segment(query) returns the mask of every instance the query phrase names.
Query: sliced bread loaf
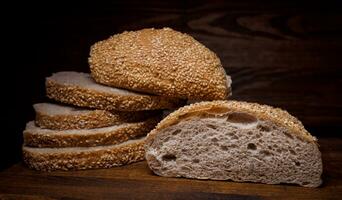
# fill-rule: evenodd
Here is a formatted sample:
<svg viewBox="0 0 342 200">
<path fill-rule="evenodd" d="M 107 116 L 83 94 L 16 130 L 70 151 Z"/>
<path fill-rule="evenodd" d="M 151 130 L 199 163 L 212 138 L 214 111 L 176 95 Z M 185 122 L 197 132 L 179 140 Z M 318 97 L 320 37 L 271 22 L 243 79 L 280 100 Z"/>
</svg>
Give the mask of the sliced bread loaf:
<svg viewBox="0 0 342 200">
<path fill-rule="evenodd" d="M 54 74 L 46 79 L 46 88 L 47 96 L 50 98 L 60 102 L 77 106 L 106 110 L 134 111 L 149 110 L 164 109 L 173 108 L 178 106 L 184 101 L 177 99 L 172 99 L 158 96 L 143 94 L 97 84 L 87 73 L 73 72 L 59 72 Z"/>
<path fill-rule="evenodd" d="M 90 129 L 106 127 L 124 123 L 129 122 L 136 122 L 141 121 L 149 117 L 157 115 L 159 111 L 140 111 L 132 112 L 116 111 L 94 110 L 85 109 L 68 106 L 49 103 L 39 103 L 33 105 L 36 115 L 35 123 L 41 128 L 48 129 L 59 130 L 82 129 Z"/>
<path fill-rule="evenodd" d="M 285 111 L 268 106 L 252 103 L 233 101 L 215 101 L 211 102 L 203 102 L 184 107 L 172 113 L 159 123 L 156 128 L 149 133 L 146 139 L 146 158 L 149 166 L 157 175 L 172 177 L 182 177 L 204 179 L 225 180 L 259 182 L 269 184 L 290 183 L 308 187 L 316 187 L 321 184 L 322 164 L 321 155 L 315 138 L 306 131 L 302 123 Z"/>
<path fill-rule="evenodd" d="M 84 169 L 107 168 L 123 165 L 143 160 L 144 158 L 144 138 L 133 140 L 131 140 L 115 145 L 92 147 L 81 147 L 59 148 L 35 148 L 23 146 L 23 161 L 31 168 L 42 171 L 63 170 L 79 170 Z"/>
<path fill-rule="evenodd" d="M 220 100 L 227 99 L 230 92 L 228 87 L 226 75 L 219 58 L 216 54 L 207 48 L 188 34 L 181 33 L 170 28 L 156 29 L 151 28 L 137 31 L 124 32 L 113 36 L 106 40 L 98 42 L 91 47 L 89 62 L 92 76 L 97 82 L 116 87 L 176 98 L 203 100 Z"/>
<path fill-rule="evenodd" d="M 58 130 L 44 129 L 37 127 L 33 121 L 27 123 L 26 128 L 23 133 L 24 139 L 24 143 L 26 146 L 37 147 L 85 147 L 107 145 L 116 144 L 135 138 L 146 135 L 151 129 L 153 129 L 160 119 L 159 117 L 153 117 L 141 122 L 124 123 L 119 125 L 115 125 L 107 127 L 92 129 L 68 130 Z"/>
</svg>

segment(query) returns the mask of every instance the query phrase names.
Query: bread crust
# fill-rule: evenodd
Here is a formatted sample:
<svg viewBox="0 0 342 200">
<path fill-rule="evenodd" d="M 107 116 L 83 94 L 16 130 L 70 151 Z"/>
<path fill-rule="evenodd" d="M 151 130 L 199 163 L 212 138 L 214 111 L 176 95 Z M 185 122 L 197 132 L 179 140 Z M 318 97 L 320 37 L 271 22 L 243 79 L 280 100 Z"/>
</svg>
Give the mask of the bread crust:
<svg viewBox="0 0 342 200">
<path fill-rule="evenodd" d="M 115 110 L 122 111 L 139 111 L 148 110 L 169 109 L 177 107 L 182 104 L 183 101 L 179 99 L 171 99 L 159 96 L 147 95 L 143 94 L 129 95 L 113 94 L 95 90 L 91 89 L 84 88 L 76 85 L 58 83 L 57 81 L 47 77 L 46 82 L 46 93 L 48 97 L 55 100 L 60 102 L 77 106 L 111 111 Z"/>
<path fill-rule="evenodd" d="M 137 31 L 124 32 L 113 36 L 106 40 L 94 44 L 91 48 L 89 61 L 92 77 L 98 82 L 106 85 L 154 94 L 175 98 L 181 98 L 193 100 L 222 100 L 227 99 L 230 93 L 230 88 L 227 87 L 227 77 L 220 61 L 216 54 L 197 41 L 189 35 L 175 31 L 170 28 L 156 29 L 151 28 Z"/>
<path fill-rule="evenodd" d="M 106 127 L 120 124 L 130 122 L 138 122 L 153 116 L 159 115 L 162 111 L 141 111 L 131 112 L 117 111 L 93 110 L 88 110 L 85 112 L 74 114 L 50 114 L 40 109 L 37 109 L 37 104 L 34 105 L 36 115 L 35 122 L 38 126 L 45 129 L 60 130 L 83 129 L 90 129 Z"/>
<path fill-rule="evenodd" d="M 118 146 L 106 146 L 99 150 L 95 150 L 96 147 L 91 147 L 84 151 L 72 150 L 65 151 L 63 148 L 59 149 L 58 148 L 58 152 L 44 152 L 44 149 L 39 149 L 39 152 L 35 151 L 36 148 L 27 147 L 23 146 L 23 159 L 27 166 L 33 169 L 42 171 L 63 170 L 81 170 L 86 169 L 107 168 L 124 165 L 139 161 L 144 160 L 144 143 L 143 139 L 138 141 L 130 144 Z"/>
<path fill-rule="evenodd" d="M 187 118 L 194 117 L 219 116 L 229 112 L 241 112 L 246 113 L 252 115 L 261 120 L 268 120 L 276 124 L 289 130 L 289 134 L 292 134 L 297 137 L 307 141 L 312 142 L 317 144 L 317 139 L 314 137 L 307 131 L 299 120 L 285 111 L 279 108 L 275 108 L 267 105 L 261 105 L 256 103 L 252 103 L 240 101 L 213 101 L 209 102 L 201 102 L 192 104 L 181 108 L 170 114 L 160 122 L 158 124 L 148 135 L 146 139 L 146 148 L 153 140 L 157 135 L 160 130 L 178 123 L 183 120 Z"/>
<path fill-rule="evenodd" d="M 49 132 L 47 133 L 43 133 L 35 132 L 34 130 L 26 129 L 23 134 L 24 138 L 24 143 L 26 146 L 37 147 L 88 147 L 97 146 L 118 144 L 129 140 L 135 138 L 146 135 L 151 129 L 153 129 L 160 119 L 159 117 L 154 117 L 146 120 L 142 122 L 129 123 L 125 126 L 111 130 L 101 128 L 96 132 L 89 132 L 92 130 L 79 130 L 75 131 L 76 133 L 65 134 L 63 130 L 40 130 Z"/>
</svg>

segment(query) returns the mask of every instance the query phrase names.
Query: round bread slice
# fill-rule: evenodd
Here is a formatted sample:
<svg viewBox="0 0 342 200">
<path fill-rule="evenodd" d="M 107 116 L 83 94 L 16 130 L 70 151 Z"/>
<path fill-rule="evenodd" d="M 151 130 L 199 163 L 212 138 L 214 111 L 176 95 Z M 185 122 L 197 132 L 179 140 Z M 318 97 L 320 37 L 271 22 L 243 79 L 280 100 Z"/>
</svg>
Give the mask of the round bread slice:
<svg viewBox="0 0 342 200">
<path fill-rule="evenodd" d="M 44 129 L 37 127 L 33 121 L 27 123 L 26 128 L 23 133 L 25 146 L 38 147 L 87 147 L 96 146 L 117 144 L 128 140 L 146 135 L 149 131 L 153 129 L 160 119 L 159 117 L 153 117 L 142 122 L 126 123 L 121 124 L 108 127 L 92 129 L 68 130 L 58 130 Z"/>
<path fill-rule="evenodd" d="M 170 28 L 156 29 L 151 28 L 137 31 L 124 32 L 113 36 L 106 40 L 98 42 L 91 47 L 89 62 L 92 76 L 97 82 L 111 86 L 165 96 L 173 98 L 177 98 L 203 100 L 226 100 L 230 93 L 225 72 L 219 59 L 216 54 L 187 34 L 181 33 Z"/>
<path fill-rule="evenodd" d="M 70 71 L 68 72 L 61 72 L 55 73 L 50 77 L 46 78 L 46 92 L 48 97 L 57 101 L 64 103 L 82 107 L 86 107 L 104 110 L 134 111 L 151 110 L 175 108 L 182 104 L 183 101 L 178 99 L 172 99 L 164 97 L 152 95 L 143 94 L 97 84 L 87 73 L 75 72 Z"/>
<path fill-rule="evenodd" d="M 315 138 L 306 131 L 302 123 L 285 111 L 268 106 L 252 103 L 233 101 L 214 101 L 212 102 L 203 102 L 184 107 L 170 114 L 158 124 L 156 128 L 149 133 L 146 139 L 146 159 L 150 168 L 158 175 L 170 177 L 180 177 L 205 179 L 259 182 L 269 184 L 289 183 L 309 187 L 316 187 L 321 184 L 322 164 L 321 154 Z"/>
<path fill-rule="evenodd" d="M 35 148 L 23 146 L 23 160 L 30 168 L 41 171 L 64 170 L 81 170 L 85 169 L 108 168 L 129 164 L 135 162 L 144 160 L 144 137 L 139 139 L 131 140 L 115 145 L 91 147 L 80 147 L 58 148 Z"/>
<path fill-rule="evenodd" d="M 90 129 L 106 127 L 120 124 L 130 122 L 136 122 L 141 121 L 148 118 L 148 117 L 155 116 L 161 111 L 140 111 L 132 112 L 116 111 L 96 110 L 92 110 L 50 103 L 38 103 L 33 105 L 36 115 L 35 124 L 39 126 L 40 128 L 58 130 L 83 129 Z"/>
</svg>

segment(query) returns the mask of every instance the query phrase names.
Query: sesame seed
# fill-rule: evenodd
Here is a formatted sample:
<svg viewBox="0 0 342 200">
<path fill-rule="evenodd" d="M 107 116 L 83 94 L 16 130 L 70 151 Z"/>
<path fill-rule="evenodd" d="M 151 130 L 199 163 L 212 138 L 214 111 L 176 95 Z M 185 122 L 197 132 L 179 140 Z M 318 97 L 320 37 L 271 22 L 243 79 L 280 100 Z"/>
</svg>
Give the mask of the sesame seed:
<svg viewBox="0 0 342 200">
<path fill-rule="evenodd" d="M 125 32 L 115 35 L 104 41 L 100 41 L 91 47 L 89 62 L 92 76 L 98 82 L 107 85 L 139 91 L 175 98 L 197 99 L 208 100 L 220 100 L 227 99 L 230 90 L 226 84 L 227 80 L 224 70 L 220 61 L 216 54 L 187 34 L 181 33 L 170 28 L 157 29 L 153 29 Z"/>
</svg>

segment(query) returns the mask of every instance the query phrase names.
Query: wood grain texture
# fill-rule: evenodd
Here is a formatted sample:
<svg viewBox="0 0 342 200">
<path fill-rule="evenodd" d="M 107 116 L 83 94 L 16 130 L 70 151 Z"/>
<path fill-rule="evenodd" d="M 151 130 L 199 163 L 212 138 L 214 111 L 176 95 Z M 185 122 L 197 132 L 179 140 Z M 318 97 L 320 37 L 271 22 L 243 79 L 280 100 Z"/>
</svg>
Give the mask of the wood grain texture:
<svg viewBox="0 0 342 200">
<path fill-rule="evenodd" d="M 62 171 L 50 172 L 40 172 L 31 170 L 20 164 L 18 164 L 0 173 L 0 198 L 16 199 L 20 198 L 27 199 L 33 198 L 48 199 L 235 199 L 237 200 L 244 199 L 339 199 L 342 195 L 342 174 L 341 170 L 342 160 L 342 139 L 334 138 L 325 138 L 319 140 L 320 148 L 322 152 L 324 166 L 323 185 L 318 188 L 307 188 L 290 185 L 270 185 L 251 183 L 237 183 L 226 181 L 212 181 L 194 180 L 179 178 L 167 178 L 154 175 L 148 168 L 146 162 L 141 162 L 126 166 L 108 169 L 98 170 L 74 171 L 66 172 Z"/>
</svg>

